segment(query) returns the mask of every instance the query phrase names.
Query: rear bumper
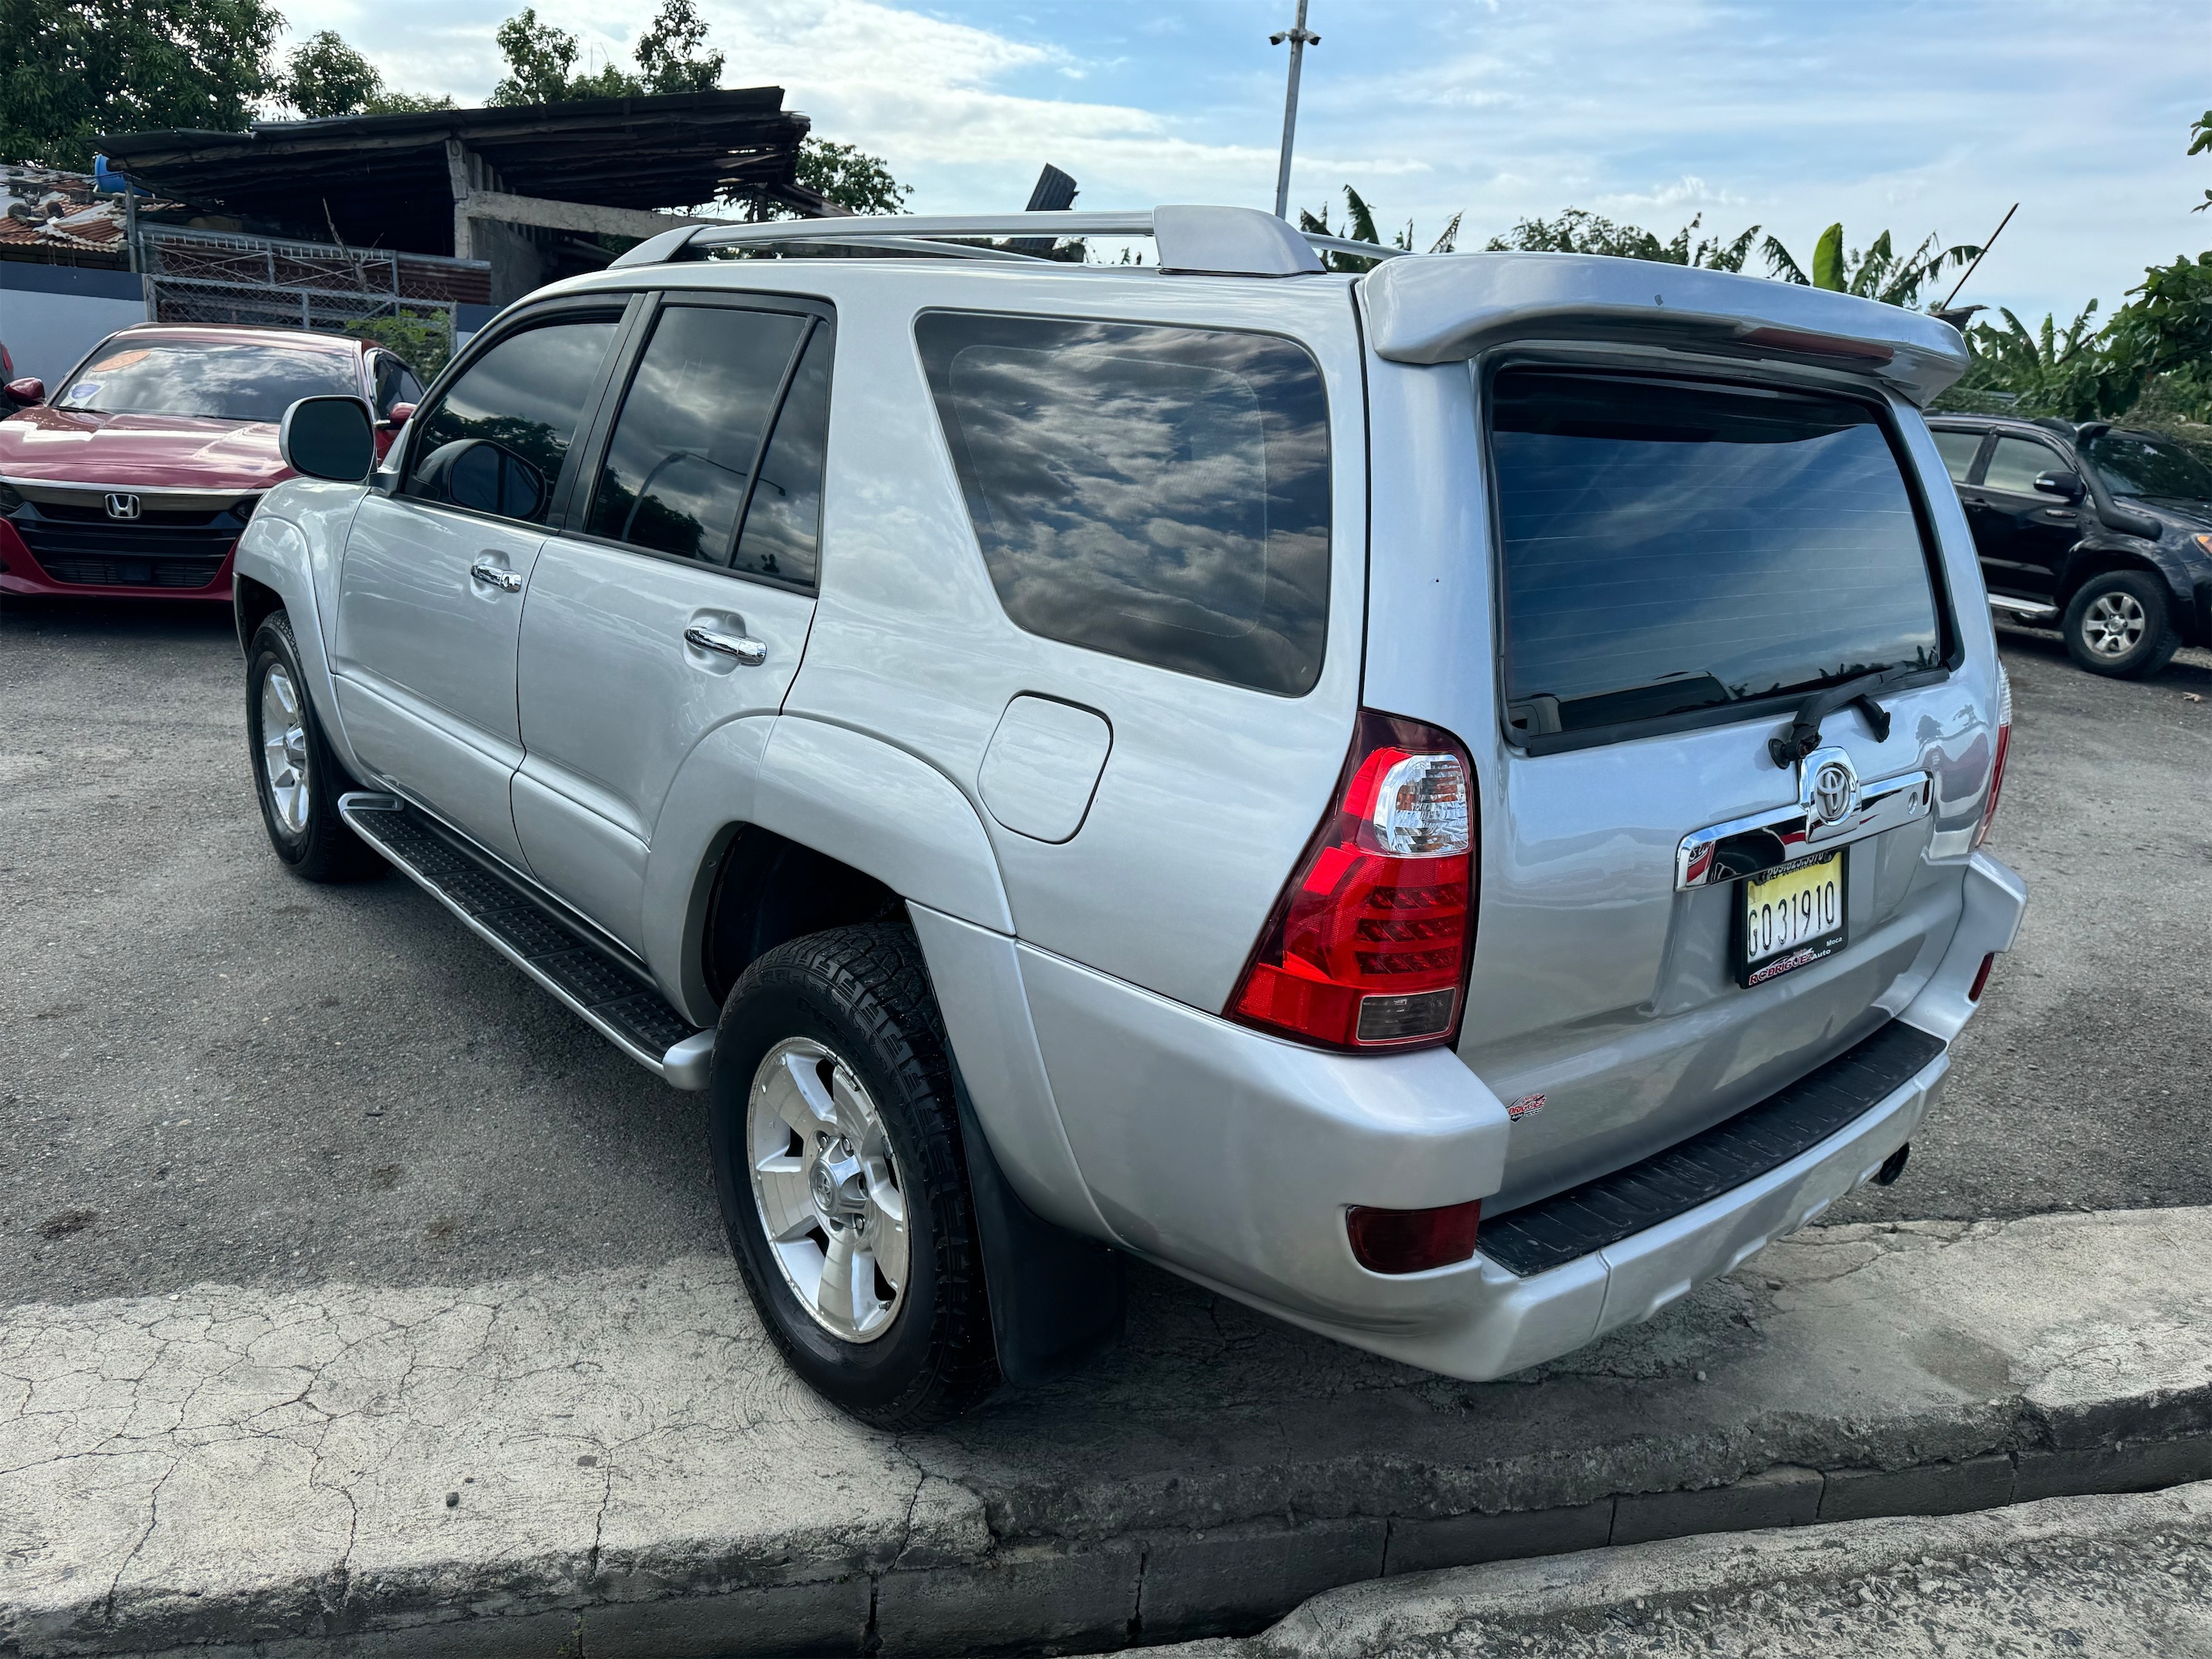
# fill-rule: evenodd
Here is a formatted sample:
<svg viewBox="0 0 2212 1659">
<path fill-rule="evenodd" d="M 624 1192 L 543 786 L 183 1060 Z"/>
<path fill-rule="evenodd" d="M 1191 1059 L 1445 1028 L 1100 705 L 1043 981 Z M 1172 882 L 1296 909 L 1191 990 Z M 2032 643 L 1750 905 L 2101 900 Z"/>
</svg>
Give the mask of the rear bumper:
<svg viewBox="0 0 2212 1659">
<path fill-rule="evenodd" d="M 63 580 L 45 568 L 9 525 L 0 520 L 0 592 L 82 599 L 120 598 L 230 603 L 232 597 L 232 576 L 236 550 L 235 543 L 225 552 L 212 578 L 198 586 L 179 586 L 157 579 L 131 582 Z M 154 574 L 154 560 L 125 562 L 134 565 L 133 574 Z"/>
<path fill-rule="evenodd" d="M 1470 1261 L 1417 1275 L 1381 1276 L 1364 1271 L 1351 1255 L 1341 1212 L 1351 1203 L 1417 1208 L 1494 1194 L 1501 1179 L 1507 1117 L 1490 1090 L 1449 1051 L 1375 1058 L 1325 1054 L 1282 1043 L 1025 948 L 1022 969 L 1060 1118 L 1098 1211 L 1125 1248 L 1308 1329 L 1449 1376 L 1479 1381 L 1526 1369 L 1654 1313 L 1814 1218 L 1875 1173 L 1915 1132 L 1948 1070 L 1948 1044 L 1973 1009 L 1966 996 L 1984 957 L 2010 945 L 2026 902 L 2024 884 L 2000 863 L 1977 854 L 1966 874 L 1960 927 L 1935 970 L 1892 1016 L 1945 1046 L 1818 1141 L 1717 1196 L 1548 1270 L 1518 1275 L 1480 1251 Z"/>
</svg>

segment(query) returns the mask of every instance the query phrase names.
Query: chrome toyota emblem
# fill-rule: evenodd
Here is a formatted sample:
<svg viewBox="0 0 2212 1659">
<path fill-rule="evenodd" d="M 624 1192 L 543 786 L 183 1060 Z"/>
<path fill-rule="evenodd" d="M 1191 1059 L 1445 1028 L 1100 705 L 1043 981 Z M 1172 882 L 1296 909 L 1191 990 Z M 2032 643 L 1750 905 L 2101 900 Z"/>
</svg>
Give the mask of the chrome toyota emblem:
<svg viewBox="0 0 2212 1659">
<path fill-rule="evenodd" d="M 111 519 L 120 520 L 131 520 L 139 518 L 141 511 L 141 498 L 135 494 L 109 493 L 105 497 L 106 512 Z"/>
<path fill-rule="evenodd" d="M 1805 757 L 1801 774 L 1801 805 L 1805 813 L 1808 830 L 1815 831 L 1841 823 L 1857 810 L 1861 791 L 1856 769 L 1848 754 L 1838 748 L 1823 748 Z"/>
</svg>

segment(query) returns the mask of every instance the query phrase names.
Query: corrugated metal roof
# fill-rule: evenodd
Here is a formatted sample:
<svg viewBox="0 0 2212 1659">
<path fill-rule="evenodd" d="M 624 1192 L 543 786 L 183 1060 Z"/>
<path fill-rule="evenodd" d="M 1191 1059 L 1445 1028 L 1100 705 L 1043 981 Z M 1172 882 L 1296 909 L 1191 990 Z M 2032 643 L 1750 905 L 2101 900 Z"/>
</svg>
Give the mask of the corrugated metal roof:
<svg viewBox="0 0 2212 1659">
<path fill-rule="evenodd" d="M 796 182 L 797 149 L 811 126 L 807 116 L 783 109 L 781 88 L 763 88 L 262 124 L 244 133 L 167 131 L 106 137 L 98 141 L 112 167 L 156 191 L 208 209 L 323 238 L 334 229 L 344 242 L 441 253 L 451 251 L 451 198 L 445 143 L 455 137 L 496 175 L 486 187 L 556 200 L 645 209 L 702 205 L 732 185 L 810 210 L 820 200 Z"/>
</svg>

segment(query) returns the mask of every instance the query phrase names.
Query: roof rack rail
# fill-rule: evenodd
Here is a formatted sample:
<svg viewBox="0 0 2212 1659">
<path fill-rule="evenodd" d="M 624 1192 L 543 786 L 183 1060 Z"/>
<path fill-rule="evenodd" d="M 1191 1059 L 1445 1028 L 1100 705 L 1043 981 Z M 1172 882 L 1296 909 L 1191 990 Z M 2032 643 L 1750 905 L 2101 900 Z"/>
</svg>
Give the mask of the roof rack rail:
<svg viewBox="0 0 2212 1659">
<path fill-rule="evenodd" d="M 1399 257 L 1406 251 L 1294 229 L 1283 221 L 1255 209 L 1164 204 L 1149 210 L 1026 212 L 980 215 L 854 216 L 753 224 L 683 224 L 647 240 L 614 259 L 610 268 L 630 268 L 702 258 L 720 248 L 829 245 L 886 248 L 939 256 L 1052 264 L 1040 256 L 945 240 L 957 238 L 1015 239 L 1150 236 L 1158 246 L 1158 267 L 1166 273 L 1281 276 L 1320 273 L 1325 269 L 1316 247 L 1377 259 Z"/>
</svg>

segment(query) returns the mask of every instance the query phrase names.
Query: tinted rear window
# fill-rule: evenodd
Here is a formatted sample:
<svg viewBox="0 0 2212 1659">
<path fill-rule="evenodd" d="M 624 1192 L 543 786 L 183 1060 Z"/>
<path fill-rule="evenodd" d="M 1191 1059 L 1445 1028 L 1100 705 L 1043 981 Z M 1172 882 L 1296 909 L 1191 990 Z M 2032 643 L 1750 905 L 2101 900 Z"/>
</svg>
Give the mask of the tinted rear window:
<svg viewBox="0 0 2212 1659">
<path fill-rule="evenodd" d="M 1300 346 L 1273 335 L 939 312 L 917 319 L 917 338 L 974 526 L 1000 602 L 1017 625 L 1043 636 L 1194 675 L 1290 696 L 1310 690 L 1318 677 L 1327 629 L 1329 494 L 1326 397 L 1317 365 Z"/>
<path fill-rule="evenodd" d="M 1944 652 L 1928 552 L 1900 465 L 1877 413 L 1851 400 L 1814 394 L 1510 368 L 1494 379 L 1491 423 L 1502 534 L 1509 720 L 1517 734 L 1530 738 L 1697 714 L 1774 695 L 1805 691 L 1881 668 L 1937 666 Z"/>
</svg>

